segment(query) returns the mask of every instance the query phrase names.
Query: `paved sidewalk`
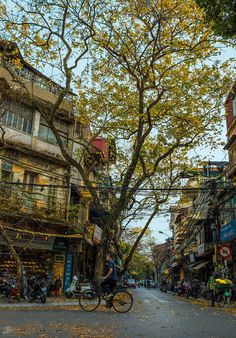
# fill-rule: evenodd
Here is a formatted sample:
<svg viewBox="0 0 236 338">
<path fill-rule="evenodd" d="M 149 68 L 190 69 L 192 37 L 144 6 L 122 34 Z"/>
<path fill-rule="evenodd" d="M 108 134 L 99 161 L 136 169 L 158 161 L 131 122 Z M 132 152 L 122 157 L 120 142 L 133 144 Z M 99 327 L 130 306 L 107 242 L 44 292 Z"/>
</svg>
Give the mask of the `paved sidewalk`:
<svg viewBox="0 0 236 338">
<path fill-rule="evenodd" d="M 193 299 L 189 298 L 191 299 L 185 300 L 190 302 L 194 305 L 198 305 L 202 307 L 207 307 L 211 308 L 215 310 L 217 310 L 229 312 L 233 314 L 236 314 L 236 302 L 233 303 L 229 305 L 226 304 L 225 307 L 221 308 L 220 309 L 216 302 L 214 307 L 211 306 L 211 302 L 212 301 L 201 298 L 199 299 Z M 182 296 L 181 298 L 183 298 Z"/>
<path fill-rule="evenodd" d="M 44 307 L 51 307 L 70 306 L 78 306 L 79 304 L 79 299 L 77 298 L 67 299 L 67 298 L 63 296 L 58 298 L 54 297 L 48 297 L 46 302 L 47 303 L 43 304 L 39 302 L 31 302 L 23 300 L 19 301 L 0 301 L 0 308 L 13 308 L 11 307 L 18 308 L 25 308 Z"/>
</svg>

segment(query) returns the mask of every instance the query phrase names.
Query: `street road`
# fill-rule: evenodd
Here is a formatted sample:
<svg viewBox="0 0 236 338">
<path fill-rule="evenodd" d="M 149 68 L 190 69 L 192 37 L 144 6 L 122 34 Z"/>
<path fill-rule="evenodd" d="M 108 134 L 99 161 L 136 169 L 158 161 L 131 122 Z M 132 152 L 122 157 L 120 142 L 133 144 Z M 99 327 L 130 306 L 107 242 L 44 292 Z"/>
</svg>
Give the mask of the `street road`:
<svg viewBox="0 0 236 338">
<path fill-rule="evenodd" d="M 77 337 L 90 338 L 94 337 L 105 338 L 113 337 L 122 338 L 126 337 L 139 338 L 185 338 L 189 337 L 200 338 L 236 338 L 236 315 L 225 312 L 221 310 L 204 307 L 200 305 L 194 305 L 182 298 L 173 296 L 170 294 L 164 294 L 155 289 L 147 290 L 141 288 L 133 291 L 135 302 L 134 308 L 128 314 L 120 314 L 115 312 L 102 306 L 93 313 L 85 313 L 77 307 L 57 307 L 40 305 L 32 309 L 22 308 L 17 308 L 9 309 L 0 307 L 0 337 L 6 337 L 10 338 L 17 337 L 39 337 L 43 338 L 66 337 Z"/>
</svg>

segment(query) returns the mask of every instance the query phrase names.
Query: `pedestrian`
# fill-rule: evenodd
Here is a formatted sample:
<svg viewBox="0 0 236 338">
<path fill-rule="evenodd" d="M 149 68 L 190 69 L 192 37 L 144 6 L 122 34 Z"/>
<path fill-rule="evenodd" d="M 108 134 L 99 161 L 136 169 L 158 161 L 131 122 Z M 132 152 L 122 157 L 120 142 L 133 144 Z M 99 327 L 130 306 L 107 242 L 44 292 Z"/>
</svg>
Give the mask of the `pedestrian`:
<svg viewBox="0 0 236 338">
<path fill-rule="evenodd" d="M 174 287 L 173 294 L 173 295 L 177 295 L 175 294 L 180 295 L 181 293 L 181 281 L 177 281 Z"/>
<path fill-rule="evenodd" d="M 54 286 L 55 297 L 58 297 L 59 296 L 59 292 L 62 285 L 62 282 L 60 276 L 58 276 L 55 281 Z"/>
<path fill-rule="evenodd" d="M 208 289 L 210 290 L 211 300 L 212 307 L 214 307 L 215 301 L 215 282 L 216 272 L 212 272 L 212 274 L 209 278 L 208 283 Z"/>
<path fill-rule="evenodd" d="M 190 285 L 191 283 L 191 291 L 192 295 L 194 298 L 198 298 L 199 296 L 200 285 L 200 281 L 196 278 L 195 278 L 191 281 Z"/>
<path fill-rule="evenodd" d="M 27 298 L 28 288 L 27 277 L 25 269 L 23 269 L 22 276 L 22 280 L 23 296 L 25 300 Z"/>
</svg>

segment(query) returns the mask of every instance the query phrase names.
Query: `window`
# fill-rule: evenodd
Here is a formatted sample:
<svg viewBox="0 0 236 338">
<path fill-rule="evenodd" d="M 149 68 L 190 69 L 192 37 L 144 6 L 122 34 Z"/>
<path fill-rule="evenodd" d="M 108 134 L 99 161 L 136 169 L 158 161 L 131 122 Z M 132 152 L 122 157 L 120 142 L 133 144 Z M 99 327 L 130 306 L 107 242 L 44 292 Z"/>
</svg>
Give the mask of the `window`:
<svg viewBox="0 0 236 338">
<path fill-rule="evenodd" d="M 2 170 L 1 177 L 1 181 L 4 182 L 11 182 L 12 178 L 12 173 L 8 171 Z"/>
<path fill-rule="evenodd" d="M 29 172 L 25 171 L 24 175 L 24 179 L 23 181 L 25 185 L 24 188 L 24 190 L 29 192 L 33 192 L 34 188 L 34 186 L 33 186 L 36 182 L 36 174 Z"/>
<path fill-rule="evenodd" d="M 57 145 L 57 141 L 52 131 L 47 125 L 46 120 L 41 117 L 40 121 L 39 134 L 39 138 L 40 138 L 45 141 L 52 144 Z M 66 122 L 59 120 L 55 122 L 55 125 L 61 137 L 62 142 L 65 147 L 67 147 L 68 143 L 68 125 Z"/>
<path fill-rule="evenodd" d="M 2 170 L 0 174 L 1 174 L 1 181 L 4 182 L 11 182 L 12 180 L 12 164 L 8 162 L 4 161 L 2 161 Z"/>
<path fill-rule="evenodd" d="M 233 116 L 236 116 L 236 96 L 233 100 Z"/>
<path fill-rule="evenodd" d="M 84 127 L 82 123 L 76 122 L 76 127 L 75 129 L 76 137 L 81 138 L 83 138 L 83 135 Z"/>
<path fill-rule="evenodd" d="M 2 103 L 0 111 L 0 122 L 1 122 L 6 125 L 24 132 L 27 133 L 31 134 L 32 133 L 33 111 L 31 108 L 23 104 L 8 100 L 6 100 Z"/>
</svg>

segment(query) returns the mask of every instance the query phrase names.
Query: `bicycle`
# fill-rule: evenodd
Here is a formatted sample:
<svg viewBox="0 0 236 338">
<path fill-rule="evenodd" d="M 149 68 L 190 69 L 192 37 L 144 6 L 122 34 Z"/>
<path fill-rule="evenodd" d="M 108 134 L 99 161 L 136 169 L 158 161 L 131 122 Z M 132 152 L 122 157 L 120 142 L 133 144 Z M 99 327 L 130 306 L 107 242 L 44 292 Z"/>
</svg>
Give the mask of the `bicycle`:
<svg viewBox="0 0 236 338">
<path fill-rule="evenodd" d="M 102 300 L 102 299 L 106 301 L 107 307 L 111 308 L 112 307 L 113 307 L 115 311 L 121 313 L 125 313 L 129 311 L 132 307 L 133 303 L 133 298 L 131 294 L 118 286 L 116 286 L 116 287 L 109 298 L 110 299 L 105 299 L 106 295 L 99 284 L 99 286 L 97 287 L 85 290 L 82 294 L 79 299 L 79 303 L 82 309 L 87 312 L 91 312 L 96 310 L 100 304 Z"/>
</svg>

